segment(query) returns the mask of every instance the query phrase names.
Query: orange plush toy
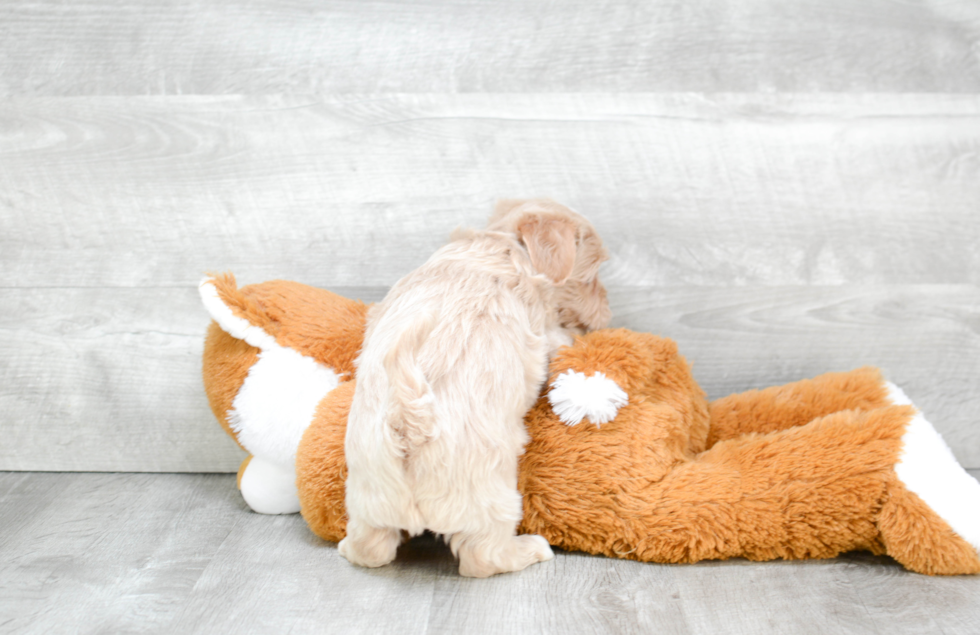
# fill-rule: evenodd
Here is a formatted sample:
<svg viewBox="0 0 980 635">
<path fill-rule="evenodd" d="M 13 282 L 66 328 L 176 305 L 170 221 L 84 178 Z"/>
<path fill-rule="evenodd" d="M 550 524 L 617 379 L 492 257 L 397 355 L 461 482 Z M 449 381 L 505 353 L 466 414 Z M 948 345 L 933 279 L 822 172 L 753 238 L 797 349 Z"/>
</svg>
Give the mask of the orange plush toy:
<svg viewBox="0 0 980 635">
<path fill-rule="evenodd" d="M 586 334 L 556 355 L 544 394 L 525 419 L 531 439 L 522 458 L 519 479 L 525 507 L 520 531 L 541 534 L 554 546 L 615 557 L 669 563 L 741 557 L 753 560 L 823 558 L 858 549 L 891 556 L 910 570 L 930 574 L 980 573 L 980 484 L 965 472 L 930 424 L 901 391 L 871 367 L 731 396 L 709 403 L 671 340 L 619 328 Z M 204 381 L 212 409 L 224 428 L 251 454 L 238 474 L 244 500 L 256 511 L 273 514 L 301 511 L 313 532 L 329 541 L 344 537 L 344 434 L 353 389 L 353 361 L 360 347 L 367 307 L 323 290 L 280 280 L 237 289 L 232 276 L 217 276 L 201 283 L 202 298 L 215 321 L 208 333 L 204 356 Z"/>
</svg>

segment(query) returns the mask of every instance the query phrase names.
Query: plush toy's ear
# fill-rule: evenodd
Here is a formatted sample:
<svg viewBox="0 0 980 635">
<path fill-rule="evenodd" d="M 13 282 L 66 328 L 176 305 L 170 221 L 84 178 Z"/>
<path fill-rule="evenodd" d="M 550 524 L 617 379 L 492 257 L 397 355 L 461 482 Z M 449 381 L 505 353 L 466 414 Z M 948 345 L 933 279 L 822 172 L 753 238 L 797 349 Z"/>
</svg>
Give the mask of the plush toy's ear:
<svg viewBox="0 0 980 635">
<path fill-rule="evenodd" d="M 274 333 L 275 325 L 272 319 L 249 297 L 238 288 L 234 276 L 230 273 L 206 276 L 199 284 L 199 294 L 206 309 L 214 321 L 227 333 L 233 337 L 261 350 L 277 347 Z"/>
<path fill-rule="evenodd" d="M 583 372 L 568 370 L 554 378 L 548 394 L 548 398 L 554 412 L 567 425 L 577 425 L 586 417 L 597 426 L 612 421 L 616 416 L 620 408 L 628 404 L 628 396 L 614 381 L 608 378 L 601 371 L 587 377 Z"/>
</svg>

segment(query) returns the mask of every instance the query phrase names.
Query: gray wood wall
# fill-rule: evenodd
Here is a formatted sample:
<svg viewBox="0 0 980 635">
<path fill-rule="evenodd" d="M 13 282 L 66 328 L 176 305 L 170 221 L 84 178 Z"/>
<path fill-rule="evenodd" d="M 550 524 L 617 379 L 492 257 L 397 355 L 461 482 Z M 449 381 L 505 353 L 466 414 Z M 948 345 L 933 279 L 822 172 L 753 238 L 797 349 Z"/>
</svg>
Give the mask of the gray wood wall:
<svg viewBox="0 0 980 635">
<path fill-rule="evenodd" d="M 208 270 L 232 270 L 243 283 L 286 277 L 372 301 L 440 245 L 457 225 L 481 225 L 495 197 L 552 196 L 592 218 L 613 254 L 603 273 L 610 289 L 616 324 L 675 337 L 711 397 L 867 364 L 878 365 L 925 411 L 966 467 L 980 467 L 980 4 L 972 0 L 784 0 L 491 2 L 144 2 L 101 0 L 83 3 L 11 0 L 0 4 L 0 470 L 159 471 L 231 471 L 242 456 L 213 419 L 200 386 L 199 361 L 207 318 L 196 296 L 196 282 Z"/>
</svg>

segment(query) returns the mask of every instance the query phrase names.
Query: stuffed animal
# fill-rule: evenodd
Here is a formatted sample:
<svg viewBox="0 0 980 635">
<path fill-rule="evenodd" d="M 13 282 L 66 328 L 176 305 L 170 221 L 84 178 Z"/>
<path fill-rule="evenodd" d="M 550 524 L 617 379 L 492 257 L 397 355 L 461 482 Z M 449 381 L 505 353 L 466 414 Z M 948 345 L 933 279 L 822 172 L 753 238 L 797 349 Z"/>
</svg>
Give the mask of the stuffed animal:
<svg viewBox="0 0 980 635">
<path fill-rule="evenodd" d="M 670 563 L 741 557 L 753 560 L 827 558 L 854 549 L 889 555 L 910 570 L 930 574 L 980 573 L 980 484 L 961 468 L 945 443 L 907 397 L 873 368 L 829 374 L 783 386 L 734 395 L 708 403 L 672 340 L 622 329 L 608 329 L 587 334 L 559 351 L 551 365 L 548 386 L 525 419 L 531 439 L 520 462 L 519 484 L 525 507 L 520 531 L 543 535 L 553 546 L 620 558 Z M 300 511 L 313 532 L 330 542 L 344 538 L 344 440 L 347 415 L 354 389 L 353 361 L 360 347 L 367 307 L 329 292 L 291 282 L 275 281 L 237 289 L 233 276 L 206 278 L 199 290 L 214 321 L 208 332 L 204 355 L 204 380 L 211 406 L 220 423 L 251 456 L 239 471 L 239 485 L 250 508 L 267 514 Z"/>
<path fill-rule="evenodd" d="M 362 343 L 367 306 L 320 289 L 288 281 L 274 281 L 238 289 L 231 274 L 206 279 L 199 287 L 203 303 L 213 319 L 206 336 L 203 357 L 203 381 L 211 408 L 222 427 L 249 455 L 238 470 L 238 485 L 247 504 L 255 511 L 268 514 L 294 513 L 301 510 L 296 491 L 295 455 L 300 440 L 321 400 L 341 383 L 352 378 L 355 358 Z"/>
</svg>

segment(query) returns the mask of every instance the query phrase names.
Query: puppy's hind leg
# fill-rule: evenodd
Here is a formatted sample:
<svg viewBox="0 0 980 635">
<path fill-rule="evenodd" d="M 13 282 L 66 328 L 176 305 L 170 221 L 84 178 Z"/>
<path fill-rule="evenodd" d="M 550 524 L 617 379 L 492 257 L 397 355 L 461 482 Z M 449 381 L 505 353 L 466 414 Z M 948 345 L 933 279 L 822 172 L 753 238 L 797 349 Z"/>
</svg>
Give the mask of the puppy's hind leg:
<svg viewBox="0 0 980 635">
<path fill-rule="evenodd" d="M 548 543 L 543 537 L 536 535 L 515 535 L 516 526 L 521 514 L 521 499 L 518 492 L 510 491 L 508 496 L 511 509 L 497 518 L 490 519 L 485 526 L 476 531 L 465 531 L 454 534 L 451 539 L 452 550 L 460 557 L 459 574 L 468 577 L 484 578 L 495 574 L 522 570 L 532 564 L 553 559 L 553 553 Z"/>
<path fill-rule="evenodd" d="M 347 524 L 347 535 L 338 545 L 339 553 L 353 564 L 366 567 L 379 567 L 390 563 L 395 557 L 397 549 L 402 540 L 402 533 L 399 529 L 373 527 L 351 517 Z"/>
</svg>

